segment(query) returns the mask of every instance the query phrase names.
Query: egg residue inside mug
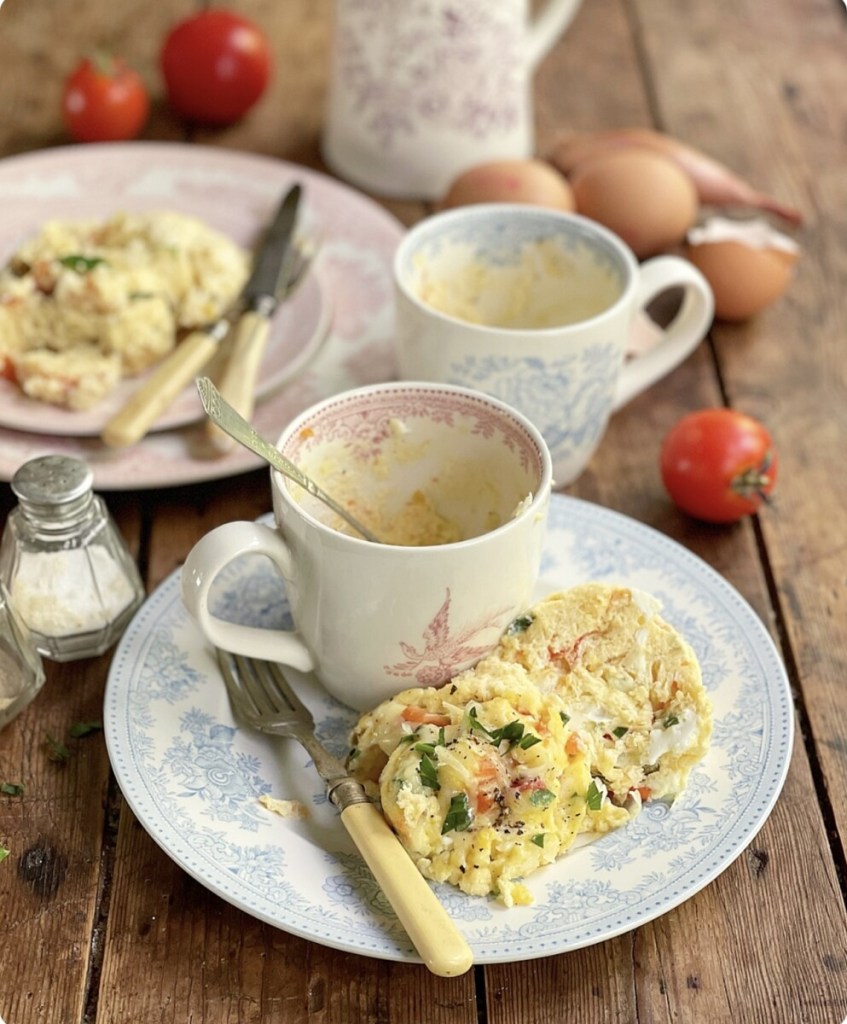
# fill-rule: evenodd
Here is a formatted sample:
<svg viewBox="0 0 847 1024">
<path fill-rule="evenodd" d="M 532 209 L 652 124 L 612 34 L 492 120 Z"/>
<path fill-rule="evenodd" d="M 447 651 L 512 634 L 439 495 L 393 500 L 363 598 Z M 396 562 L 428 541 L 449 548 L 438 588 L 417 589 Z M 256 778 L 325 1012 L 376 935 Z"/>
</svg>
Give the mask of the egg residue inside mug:
<svg viewBox="0 0 847 1024">
<path fill-rule="evenodd" d="M 420 300 L 445 315 L 470 323 L 505 329 L 540 329 L 563 326 L 593 318 L 614 304 L 620 296 L 620 284 L 614 275 L 604 268 L 579 258 L 551 239 L 541 239 L 523 246 L 511 259 L 483 260 L 472 245 L 456 244 L 435 260 L 420 254 L 415 261 L 413 290 Z"/>
<path fill-rule="evenodd" d="M 433 449 L 433 440 L 418 438 L 416 430 L 398 419 L 389 423 L 389 436 L 381 439 L 378 446 L 364 446 L 338 439 L 314 445 L 299 467 L 386 544 L 418 547 L 455 543 L 493 530 L 527 506 L 526 493 L 510 501 L 490 466 L 483 461 L 446 454 L 439 456 Z M 318 519 L 336 531 L 356 536 L 355 531 L 342 519 L 296 485 L 292 489 L 297 501 Z"/>
</svg>

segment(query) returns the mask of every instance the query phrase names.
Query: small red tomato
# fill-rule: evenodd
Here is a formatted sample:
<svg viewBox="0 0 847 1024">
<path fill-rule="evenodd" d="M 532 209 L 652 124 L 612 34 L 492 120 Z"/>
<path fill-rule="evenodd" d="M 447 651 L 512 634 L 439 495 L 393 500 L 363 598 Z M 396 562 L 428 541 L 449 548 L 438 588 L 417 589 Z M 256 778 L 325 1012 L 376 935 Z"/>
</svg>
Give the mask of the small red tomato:
<svg viewBox="0 0 847 1024">
<path fill-rule="evenodd" d="M 684 417 L 668 432 L 661 447 L 660 464 L 662 479 L 671 498 L 682 510 L 699 519 L 716 523 L 732 522 L 757 511 L 776 485 L 777 458 L 770 435 L 764 426 L 752 417 L 727 408 L 711 408 L 692 413 Z"/>
<path fill-rule="evenodd" d="M 125 140 L 135 138 L 143 127 L 149 114 L 149 100 L 146 88 L 139 74 L 120 59 L 98 53 L 95 57 L 83 59 L 65 82 L 62 99 L 62 112 L 65 125 L 72 138 L 79 142 L 96 142 Z"/>
<path fill-rule="evenodd" d="M 160 58 L 169 103 L 176 113 L 188 120 L 211 125 L 226 125 L 239 120 L 259 99 L 267 86 L 271 70 L 271 54 L 267 40 L 258 27 L 246 19 L 223 9 L 212 8 L 191 16 L 176 24 L 165 39 Z"/>
</svg>

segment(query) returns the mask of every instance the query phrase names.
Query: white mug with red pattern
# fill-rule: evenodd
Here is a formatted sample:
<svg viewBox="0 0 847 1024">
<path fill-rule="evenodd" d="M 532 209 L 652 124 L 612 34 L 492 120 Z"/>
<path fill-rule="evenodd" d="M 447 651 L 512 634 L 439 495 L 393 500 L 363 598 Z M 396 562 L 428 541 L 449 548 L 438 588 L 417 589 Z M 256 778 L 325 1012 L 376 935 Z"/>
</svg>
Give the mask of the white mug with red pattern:
<svg viewBox="0 0 847 1024">
<path fill-rule="evenodd" d="M 472 390 L 440 384 L 397 382 L 369 386 L 341 393 L 306 410 L 286 428 L 278 442 L 278 449 L 380 538 L 379 544 L 363 539 L 323 504 L 274 470 L 271 479 L 275 526 L 249 522 L 225 523 L 202 538 L 191 551 L 181 573 L 183 601 L 209 641 L 234 653 L 275 661 L 315 674 L 334 698 L 358 710 L 368 709 L 409 686 L 440 685 L 491 651 L 510 622 L 531 603 L 539 572 L 552 480 L 550 454 L 540 433 L 526 418 L 501 401 Z M 216 617 L 210 596 L 214 582 L 234 559 L 247 555 L 268 556 L 284 579 L 294 631 L 242 625 Z"/>
</svg>

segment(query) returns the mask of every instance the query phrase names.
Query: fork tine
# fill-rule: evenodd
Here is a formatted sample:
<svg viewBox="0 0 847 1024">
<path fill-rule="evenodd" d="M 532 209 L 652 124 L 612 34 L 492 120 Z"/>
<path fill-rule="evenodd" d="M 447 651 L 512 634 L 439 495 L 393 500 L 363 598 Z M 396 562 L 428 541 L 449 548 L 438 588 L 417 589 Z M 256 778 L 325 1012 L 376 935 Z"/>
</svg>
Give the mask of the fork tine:
<svg viewBox="0 0 847 1024">
<path fill-rule="evenodd" d="M 243 690 L 248 694 L 251 701 L 260 716 L 268 716 L 287 709 L 278 707 L 268 692 L 262 669 L 262 663 L 256 659 L 236 655 L 234 659 Z"/>
<path fill-rule="evenodd" d="M 218 649 L 217 658 L 231 703 L 239 714 L 248 719 L 257 719 L 259 712 L 250 695 L 244 690 L 242 674 L 238 671 L 234 656 L 228 652 Z"/>
<path fill-rule="evenodd" d="M 266 662 L 265 666 L 267 674 L 268 684 L 282 701 L 303 721 L 310 725 L 314 725 L 311 712 L 302 702 L 295 692 L 284 674 L 280 665 L 274 662 Z"/>
</svg>

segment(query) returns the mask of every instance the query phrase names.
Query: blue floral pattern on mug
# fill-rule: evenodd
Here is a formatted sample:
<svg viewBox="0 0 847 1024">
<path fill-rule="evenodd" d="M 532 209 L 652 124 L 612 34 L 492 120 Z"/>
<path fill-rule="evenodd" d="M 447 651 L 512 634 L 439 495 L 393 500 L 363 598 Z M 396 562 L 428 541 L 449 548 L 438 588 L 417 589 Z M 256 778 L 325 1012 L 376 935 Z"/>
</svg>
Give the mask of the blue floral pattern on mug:
<svg viewBox="0 0 847 1024">
<path fill-rule="evenodd" d="M 621 358 L 619 348 L 613 341 L 592 345 L 554 360 L 515 356 L 470 356 L 451 364 L 448 382 L 472 387 L 505 401 L 528 417 L 541 432 L 550 450 L 554 466 L 581 466 L 590 457 L 603 435 L 609 416 Z"/>
</svg>

